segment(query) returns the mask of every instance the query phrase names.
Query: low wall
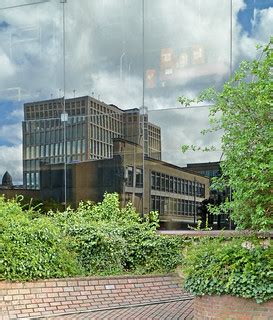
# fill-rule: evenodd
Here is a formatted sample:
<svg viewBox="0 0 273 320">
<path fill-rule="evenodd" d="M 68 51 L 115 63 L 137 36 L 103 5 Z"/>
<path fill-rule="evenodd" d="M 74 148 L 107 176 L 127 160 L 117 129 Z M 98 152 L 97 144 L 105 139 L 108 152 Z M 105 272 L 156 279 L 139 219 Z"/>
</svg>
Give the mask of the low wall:
<svg viewBox="0 0 273 320">
<path fill-rule="evenodd" d="M 26 283 L 16 282 L 0 281 L 0 319 L 25 318 L 38 317 L 92 310 L 136 304 L 150 303 L 157 301 L 189 299 L 193 298 L 183 291 L 180 286 L 180 280 L 173 275 L 158 275 L 160 276 L 106 277 L 72 278 L 25 282 Z"/>
<path fill-rule="evenodd" d="M 273 319 L 273 300 L 268 301 L 262 304 L 258 304 L 252 299 L 246 299 L 227 295 L 219 296 L 211 296 L 208 295 L 200 297 L 194 297 L 194 319 L 197 320 L 224 320 L 228 319 L 239 320 L 266 320 Z"/>
</svg>

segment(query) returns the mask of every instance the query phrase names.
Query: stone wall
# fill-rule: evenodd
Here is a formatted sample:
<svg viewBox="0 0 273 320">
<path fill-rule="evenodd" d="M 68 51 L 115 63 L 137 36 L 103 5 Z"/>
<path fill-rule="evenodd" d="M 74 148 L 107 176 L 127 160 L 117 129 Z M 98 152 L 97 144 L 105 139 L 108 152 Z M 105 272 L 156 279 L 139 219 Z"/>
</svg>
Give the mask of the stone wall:
<svg viewBox="0 0 273 320">
<path fill-rule="evenodd" d="M 158 275 L 160 276 L 110 277 L 103 277 L 75 278 L 59 279 L 25 282 L 16 282 L 0 281 L 0 319 L 23 318 L 34 318 L 53 315 L 60 315 L 63 313 L 70 313 L 104 308 L 117 307 L 133 304 L 142 304 L 169 300 L 172 301 L 184 299 L 192 299 L 192 297 L 181 289 L 179 279 L 172 275 Z"/>
</svg>

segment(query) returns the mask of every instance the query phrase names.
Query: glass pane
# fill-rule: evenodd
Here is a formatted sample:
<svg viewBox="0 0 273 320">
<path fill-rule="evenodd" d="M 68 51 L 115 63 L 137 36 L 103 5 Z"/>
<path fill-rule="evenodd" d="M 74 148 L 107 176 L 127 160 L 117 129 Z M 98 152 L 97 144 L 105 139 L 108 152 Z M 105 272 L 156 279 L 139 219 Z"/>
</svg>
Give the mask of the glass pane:
<svg viewBox="0 0 273 320">
<path fill-rule="evenodd" d="M 46 197 L 54 197 L 61 202 L 67 201 L 76 204 L 81 200 L 99 201 L 105 191 L 118 191 L 124 204 L 131 199 L 141 214 L 153 209 L 160 212 L 163 228 L 165 221 L 191 223 L 198 215 L 195 202 L 207 195 L 207 180 L 196 175 L 185 175 L 181 168 L 190 163 L 218 162 L 221 157 L 221 151 L 219 147 L 221 134 L 203 136 L 198 133 L 208 125 L 208 106 L 185 109 L 178 104 L 177 98 L 182 95 L 195 97 L 205 88 L 212 86 L 220 88 L 243 59 L 252 59 L 256 54 L 255 44 L 267 42 L 270 36 L 273 0 L 222 1 L 219 7 L 219 0 L 106 0 L 98 1 L 80 0 L 2 0 L 0 6 L 0 169 L 1 178 L 7 170 L 12 176 L 14 185 L 20 186 L 20 192 L 27 188 Z M 181 153 L 181 144 L 216 145 L 217 151 L 209 153 Z M 218 168 L 202 168 L 202 174 L 210 177 L 216 174 Z M 10 176 L 6 175 L 5 181 L 10 181 Z"/>
<path fill-rule="evenodd" d="M 0 141 L 0 162 L 1 174 L 8 170 L 13 180 L 14 188 L 11 194 L 26 193 L 23 189 L 40 189 L 40 167 L 41 153 L 51 157 L 56 150 L 49 148 L 50 144 L 47 128 L 51 126 L 50 122 L 45 119 L 57 117 L 57 111 L 52 108 L 45 112 L 45 100 L 62 96 L 62 50 L 62 13 L 60 3 L 56 1 L 9 1 L 3 0 L 0 5 L 0 62 L 1 66 L 0 81 L 0 110 L 1 114 L 0 125 L 1 136 Z M 38 191 L 33 193 L 38 197 Z"/>
</svg>

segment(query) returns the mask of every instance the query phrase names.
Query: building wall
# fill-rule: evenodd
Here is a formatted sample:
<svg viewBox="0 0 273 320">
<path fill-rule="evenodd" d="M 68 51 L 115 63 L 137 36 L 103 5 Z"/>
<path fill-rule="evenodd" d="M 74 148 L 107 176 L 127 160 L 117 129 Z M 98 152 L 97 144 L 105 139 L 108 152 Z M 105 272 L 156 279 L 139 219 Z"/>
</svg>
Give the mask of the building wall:
<svg viewBox="0 0 273 320">
<path fill-rule="evenodd" d="M 23 184 L 29 189 L 39 189 L 40 185 L 40 161 L 50 164 L 79 162 L 87 160 L 96 160 L 113 158 L 113 140 L 116 138 L 124 138 L 129 141 L 139 144 L 143 144 L 143 140 L 141 126 L 140 112 L 137 108 L 124 111 L 113 105 L 108 105 L 91 97 L 85 96 L 65 100 L 65 110 L 68 115 L 68 119 L 65 123 L 61 121 L 61 115 L 63 111 L 63 99 L 57 99 L 27 103 L 24 106 L 24 121 L 22 125 L 23 131 Z M 160 128 L 150 123 L 147 132 L 149 145 L 148 154 L 150 157 L 161 158 L 161 137 Z M 64 145 L 64 135 L 65 135 L 66 145 Z M 66 133 L 64 134 L 64 124 Z"/>
<path fill-rule="evenodd" d="M 145 171 L 144 175 L 145 179 L 145 185 L 144 210 L 146 212 L 153 210 L 157 210 L 160 214 L 160 219 L 168 221 L 173 219 L 187 221 L 192 221 L 195 213 L 197 217 L 198 207 L 204 199 L 209 197 L 209 179 L 198 174 L 194 174 L 180 168 L 161 161 L 156 161 L 153 159 L 147 159 L 145 162 Z"/>
<path fill-rule="evenodd" d="M 208 179 L 197 174 L 193 174 L 167 163 L 149 158 L 143 158 L 142 147 L 136 144 L 120 139 L 114 141 L 114 158 L 70 164 L 66 167 L 68 172 L 67 179 L 67 199 L 76 207 L 81 200 L 90 200 L 96 202 L 102 200 L 104 192 L 119 192 L 123 206 L 129 201 L 132 201 L 139 212 L 146 213 L 152 210 L 159 211 L 161 220 L 167 220 L 174 219 L 192 221 L 195 213 L 197 213 L 195 207 L 208 196 Z M 41 172 L 42 190 L 43 197 L 51 197 L 58 201 L 64 201 L 63 174 L 63 167 L 59 165 L 46 166 L 47 171 Z M 201 194 L 197 188 L 195 195 L 193 191 L 189 192 L 178 190 L 176 184 L 178 181 L 186 183 L 192 186 L 201 186 L 205 191 Z M 160 180 L 164 177 L 168 180 L 169 187 L 164 190 L 161 188 L 155 188 L 152 183 L 152 178 L 154 174 L 160 174 Z M 143 159 L 145 162 L 144 183 L 144 191 L 143 188 Z M 158 207 L 158 200 L 160 203 Z"/>
<path fill-rule="evenodd" d="M 153 210 L 159 211 L 161 221 L 168 221 L 172 220 L 193 222 L 197 215 L 197 210 L 198 206 L 203 200 L 209 196 L 209 179 L 198 174 L 194 174 L 181 168 L 162 161 L 149 158 L 143 156 L 143 148 L 139 145 L 123 139 L 114 139 L 114 154 L 113 158 L 109 159 L 96 160 L 70 164 L 67 167 L 67 184 L 68 188 L 67 193 L 67 200 L 75 206 L 82 200 L 101 201 L 105 192 L 117 192 L 120 196 L 122 207 L 130 200 L 134 205 L 139 213 L 145 214 Z M 54 199 L 63 201 L 63 167 L 59 165 L 45 165 L 41 173 L 41 191 L 44 197 L 54 197 Z M 159 180 L 154 179 L 154 176 L 159 176 Z M 142 169 L 145 168 L 144 175 Z"/>
</svg>

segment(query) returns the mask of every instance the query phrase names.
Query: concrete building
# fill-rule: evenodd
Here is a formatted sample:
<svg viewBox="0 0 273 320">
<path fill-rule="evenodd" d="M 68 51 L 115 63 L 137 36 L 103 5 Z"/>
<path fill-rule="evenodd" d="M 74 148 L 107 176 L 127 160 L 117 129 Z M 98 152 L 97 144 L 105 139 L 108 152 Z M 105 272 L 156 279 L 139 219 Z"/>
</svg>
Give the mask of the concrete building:
<svg viewBox="0 0 273 320">
<path fill-rule="evenodd" d="M 155 210 L 159 212 L 161 223 L 166 224 L 171 222 L 184 223 L 193 223 L 197 216 L 198 212 L 198 208 L 203 200 L 209 197 L 209 179 L 197 173 L 193 173 L 185 169 L 148 156 L 143 156 L 143 147 L 133 142 L 118 138 L 113 142 L 113 157 L 109 159 L 104 159 L 67 164 L 67 201 L 76 207 L 80 200 L 90 200 L 96 202 L 102 200 L 104 192 L 118 192 L 123 205 L 131 200 L 138 211 L 144 214 L 150 211 Z M 63 164 L 44 164 L 41 170 L 41 195 L 43 199 L 52 198 L 60 202 L 64 201 L 63 176 L 64 172 L 64 168 Z"/>
<path fill-rule="evenodd" d="M 24 104 L 23 139 L 23 184 L 28 189 L 40 189 L 40 179 L 39 175 L 41 162 L 50 164 L 67 163 L 90 160 L 108 159 L 113 157 L 113 138 L 123 138 L 134 143 L 147 146 L 144 149 L 147 156 L 157 159 L 161 159 L 161 132 L 160 127 L 148 122 L 147 115 L 142 116 L 139 109 L 122 110 L 114 105 L 108 105 L 103 102 L 88 96 L 84 96 L 65 100 L 65 110 L 67 116 L 62 115 L 64 108 L 62 98 L 28 103 Z"/>
</svg>

